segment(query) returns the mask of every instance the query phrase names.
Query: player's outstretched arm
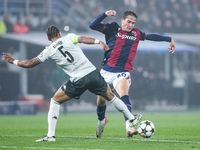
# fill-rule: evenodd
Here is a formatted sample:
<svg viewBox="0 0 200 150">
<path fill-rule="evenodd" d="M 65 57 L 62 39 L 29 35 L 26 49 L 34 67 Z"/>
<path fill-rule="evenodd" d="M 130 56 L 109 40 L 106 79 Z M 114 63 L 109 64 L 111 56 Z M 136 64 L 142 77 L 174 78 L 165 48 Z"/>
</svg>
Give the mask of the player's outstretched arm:
<svg viewBox="0 0 200 150">
<path fill-rule="evenodd" d="M 171 42 L 169 44 L 169 48 L 167 48 L 171 50 L 168 52 L 174 53 L 176 48 L 176 47 L 175 43 L 173 39 L 171 39 Z"/>
<path fill-rule="evenodd" d="M 25 68 L 32 68 L 38 65 L 39 64 L 41 63 L 39 61 L 36 57 L 30 60 L 22 60 L 24 61 L 17 60 L 13 58 L 8 54 L 7 53 L 3 53 L 2 59 L 5 61 L 6 61 L 11 64 L 14 64 L 20 67 Z"/>
<path fill-rule="evenodd" d="M 89 37 L 81 36 L 78 38 L 78 42 L 80 43 L 89 44 L 100 44 L 102 47 L 104 51 L 105 51 L 109 50 L 109 46 L 103 42 L 102 41 Z"/>
<path fill-rule="evenodd" d="M 104 23 L 101 23 L 108 15 L 107 16 L 105 11 L 104 13 L 100 14 L 98 17 L 93 20 L 89 26 L 91 29 L 96 30 L 102 32 L 104 31 Z"/>
<path fill-rule="evenodd" d="M 171 50 L 168 52 L 174 53 L 175 51 L 176 46 L 174 41 L 171 37 L 159 35 L 160 34 L 147 34 L 146 36 L 146 40 L 157 41 L 164 41 L 169 42 L 169 48 L 167 48 Z"/>
</svg>

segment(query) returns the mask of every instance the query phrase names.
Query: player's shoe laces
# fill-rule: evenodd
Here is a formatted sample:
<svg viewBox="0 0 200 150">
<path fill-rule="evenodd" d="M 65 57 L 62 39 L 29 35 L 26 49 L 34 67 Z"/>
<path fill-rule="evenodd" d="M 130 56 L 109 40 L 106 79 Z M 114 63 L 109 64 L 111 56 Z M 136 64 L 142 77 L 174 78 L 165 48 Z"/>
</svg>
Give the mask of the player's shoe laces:
<svg viewBox="0 0 200 150">
<path fill-rule="evenodd" d="M 101 121 L 98 121 L 98 124 L 96 132 L 96 136 L 97 138 L 101 138 L 101 137 L 103 134 L 104 128 L 108 121 L 109 120 L 105 117 L 106 118 Z"/>
<path fill-rule="evenodd" d="M 127 137 L 132 137 L 133 135 L 137 135 L 138 133 L 138 131 L 133 127 L 136 126 L 138 124 L 142 117 L 142 115 L 141 114 L 137 114 L 133 116 L 135 116 L 135 119 L 131 120 L 127 120 L 126 123 L 126 133 Z"/>
<path fill-rule="evenodd" d="M 45 141 L 50 142 L 55 142 L 56 141 L 55 136 L 50 137 L 46 136 L 45 136 L 42 138 L 35 141 L 38 142 L 47 142 Z"/>
</svg>

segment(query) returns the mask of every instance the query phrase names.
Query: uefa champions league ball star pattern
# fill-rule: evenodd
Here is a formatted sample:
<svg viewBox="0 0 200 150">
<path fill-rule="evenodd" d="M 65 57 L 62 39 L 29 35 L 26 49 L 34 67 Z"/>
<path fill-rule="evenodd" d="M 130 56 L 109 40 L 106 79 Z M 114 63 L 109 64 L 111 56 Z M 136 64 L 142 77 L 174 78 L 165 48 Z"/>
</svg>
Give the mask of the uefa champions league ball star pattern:
<svg viewBox="0 0 200 150">
<path fill-rule="evenodd" d="M 145 138 L 151 138 L 149 137 L 153 136 L 154 132 L 155 132 L 155 128 L 154 124 L 150 121 L 148 120 L 144 120 L 146 121 L 143 121 L 139 124 L 138 129 L 138 131 L 139 135 L 140 135 Z"/>
</svg>

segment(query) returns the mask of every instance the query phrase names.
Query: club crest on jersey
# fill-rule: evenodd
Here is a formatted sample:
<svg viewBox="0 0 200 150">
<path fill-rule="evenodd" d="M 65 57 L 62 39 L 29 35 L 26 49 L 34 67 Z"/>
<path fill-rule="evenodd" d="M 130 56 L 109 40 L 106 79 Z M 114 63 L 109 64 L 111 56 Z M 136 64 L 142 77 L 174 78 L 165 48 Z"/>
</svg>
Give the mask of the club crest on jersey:
<svg viewBox="0 0 200 150">
<path fill-rule="evenodd" d="M 132 31 L 132 34 L 135 38 L 137 35 L 138 34 L 134 31 Z"/>
</svg>

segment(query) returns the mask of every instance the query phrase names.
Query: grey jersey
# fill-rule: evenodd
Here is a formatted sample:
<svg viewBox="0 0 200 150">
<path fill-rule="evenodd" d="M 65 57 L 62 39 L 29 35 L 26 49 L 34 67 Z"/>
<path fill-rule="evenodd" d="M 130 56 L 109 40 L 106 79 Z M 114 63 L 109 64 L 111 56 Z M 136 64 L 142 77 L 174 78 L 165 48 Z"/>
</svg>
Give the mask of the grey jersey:
<svg viewBox="0 0 200 150">
<path fill-rule="evenodd" d="M 43 50 L 37 57 L 40 62 L 44 62 L 45 60 L 50 59 L 54 60 L 56 64 L 60 66 L 64 71 L 64 72 L 70 76 L 70 81 L 76 81 L 88 74 L 96 69 L 96 68 L 87 58 L 82 51 L 80 47 L 76 45 L 77 41 L 74 39 L 77 39 L 77 35 L 71 33 L 59 39 L 58 39 L 55 41 L 50 45 Z"/>
</svg>

